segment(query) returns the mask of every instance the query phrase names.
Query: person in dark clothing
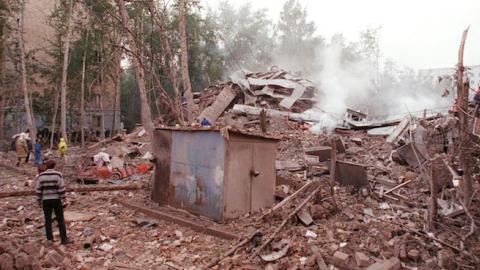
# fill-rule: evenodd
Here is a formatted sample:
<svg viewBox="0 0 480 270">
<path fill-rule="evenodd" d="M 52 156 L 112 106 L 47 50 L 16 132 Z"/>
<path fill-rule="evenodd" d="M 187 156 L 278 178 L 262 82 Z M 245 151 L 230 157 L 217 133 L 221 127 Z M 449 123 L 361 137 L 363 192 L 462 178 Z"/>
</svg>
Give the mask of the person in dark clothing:
<svg viewBox="0 0 480 270">
<path fill-rule="evenodd" d="M 47 170 L 36 176 L 36 193 L 39 204 L 43 207 L 45 222 L 45 227 L 47 240 L 53 241 L 52 224 L 52 212 L 54 212 L 57 220 L 61 239 L 61 244 L 65 245 L 69 243 L 66 233 L 66 229 L 63 210 L 65 199 L 65 189 L 64 180 L 62 174 L 54 169 L 55 169 L 56 164 L 54 160 L 49 160 L 45 163 Z"/>
<path fill-rule="evenodd" d="M 28 148 L 27 156 L 25 160 L 25 162 L 27 165 L 30 159 L 30 155 L 33 150 L 33 146 L 32 141 L 30 137 L 27 137 L 26 142 L 27 140 L 27 150 Z M 26 134 L 28 134 L 27 132 Z"/>
</svg>

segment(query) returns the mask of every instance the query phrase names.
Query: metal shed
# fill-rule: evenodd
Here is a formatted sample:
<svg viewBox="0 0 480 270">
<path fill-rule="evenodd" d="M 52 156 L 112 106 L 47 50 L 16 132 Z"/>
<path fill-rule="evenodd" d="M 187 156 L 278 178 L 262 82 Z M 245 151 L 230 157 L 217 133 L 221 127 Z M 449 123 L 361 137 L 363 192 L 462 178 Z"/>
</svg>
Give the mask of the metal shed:
<svg viewBox="0 0 480 270">
<path fill-rule="evenodd" d="M 216 221 L 221 222 L 225 219 L 238 217 L 243 214 L 273 205 L 274 201 L 275 182 L 276 174 L 275 169 L 276 145 L 278 139 L 270 137 L 247 134 L 229 129 L 187 129 L 159 128 L 154 131 L 153 150 L 157 158 L 156 167 L 152 188 L 152 200 L 161 204 L 165 204 L 184 209 L 197 214 L 208 217 Z"/>
</svg>

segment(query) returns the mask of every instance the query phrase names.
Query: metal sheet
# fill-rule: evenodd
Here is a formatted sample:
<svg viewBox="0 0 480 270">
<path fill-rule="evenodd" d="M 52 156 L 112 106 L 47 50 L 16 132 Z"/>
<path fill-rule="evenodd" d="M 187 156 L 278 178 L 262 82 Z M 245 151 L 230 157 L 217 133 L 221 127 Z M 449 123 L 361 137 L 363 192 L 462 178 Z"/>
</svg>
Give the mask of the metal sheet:
<svg viewBox="0 0 480 270">
<path fill-rule="evenodd" d="M 169 203 L 174 205 L 211 218 L 215 220 L 221 220 L 223 211 L 223 185 L 225 157 L 225 145 L 224 140 L 219 133 L 214 132 L 184 132 L 178 131 L 173 134 L 172 139 L 171 164 L 171 189 L 174 190 L 174 196 L 169 199 L 175 199 Z"/>
<path fill-rule="evenodd" d="M 365 167 L 361 165 L 357 164 L 349 163 L 350 162 L 337 161 L 336 163 L 335 180 L 344 186 L 349 186 L 360 187 L 368 185 L 368 180 Z"/>
<path fill-rule="evenodd" d="M 227 180 L 225 184 L 225 218 L 232 218 L 250 212 L 250 207 L 251 181 L 250 170 L 253 165 L 252 154 L 253 156 L 253 146 L 249 141 L 241 142 L 230 140 L 228 143 L 228 149 L 227 176 Z"/>
<path fill-rule="evenodd" d="M 262 142 L 256 140 L 253 146 L 253 160 L 251 192 L 251 207 L 250 211 L 256 211 L 262 208 L 269 207 L 274 204 L 275 182 L 276 177 L 275 162 L 274 163 L 276 152 L 276 144 L 271 142 Z"/>
<path fill-rule="evenodd" d="M 170 164 L 171 166 L 170 158 L 172 138 L 172 131 L 168 130 L 154 130 L 154 137 L 153 152 L 156 158 L 156 168 L 154 174 L 154 179 L 152 185 L 151 197 L 153 201 L 158 203 L 163 204 L 168 202 L 170 181 Z"/>
<path fill-rule="evenodd" d="M 402 158 L 402 159 L 406 161 L 408 165 L 414 168 L 416 168 L 423 164 L 426 160 L 418 150 L 415 146 L 414 142 L 403 146 L 397 149 L 398 152 Z"/>
</svg>

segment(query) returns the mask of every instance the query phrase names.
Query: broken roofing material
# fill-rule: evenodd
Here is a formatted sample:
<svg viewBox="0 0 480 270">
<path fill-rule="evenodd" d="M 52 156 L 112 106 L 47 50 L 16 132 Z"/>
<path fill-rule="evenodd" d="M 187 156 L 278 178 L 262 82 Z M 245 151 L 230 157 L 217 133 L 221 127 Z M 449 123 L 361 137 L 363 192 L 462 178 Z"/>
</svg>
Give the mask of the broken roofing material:
<svg viewBox="0 0 480 270">
<path fill-rule="evenodd" d="M 203 110 L 198 118 L 200 121 L 204 118 L 213 124 L 235 99 L 239 94 L 244 99 L 237 99 L 236 105 L 241 105 L 260 106 L 265 103 L 279 110 L 290 110 L 302 112 L 311 108 L 314 102 L 313 98 L 316 87 L 309 81 L 295 76 L 277 68 L 269 72 L 254 73 L 244 70 L 240 70 L 234 73 L 230 77 L 230 81 L 209 87 L 202 96 L 210 96 L 214 91 L 215 100 L 198 99 Z"/>
</svg>

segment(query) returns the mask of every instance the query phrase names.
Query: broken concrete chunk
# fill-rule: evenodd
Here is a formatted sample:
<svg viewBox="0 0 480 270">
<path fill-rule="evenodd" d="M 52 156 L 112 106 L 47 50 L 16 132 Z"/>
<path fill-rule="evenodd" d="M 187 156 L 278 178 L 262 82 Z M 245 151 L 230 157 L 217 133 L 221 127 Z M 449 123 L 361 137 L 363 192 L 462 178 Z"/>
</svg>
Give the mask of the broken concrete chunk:
<svg viewBox="0 0 480 270">
<path fill-rule="evenodd" d="M 301 220 L 301 222 L 307 226 L 311 225 L 313 222 L 313 220 L 308 210 L 304 208 L 297 213 L 297 217 Z"/>
<path fill-rule="evenodd" d="M 345 253 L 338 251 L 336 251 L 333 256 L 333 259 L 335 263 L 337 263 L 341 265 L 346 265 L 348 262 L 349 255 Z"/>
<path fill-rule="evenodd" d="M 420 251 L 416 249 L 413 249 L 409 250 L 407 254 L 410 259 L 414 261 L 417 261 L 419 259 L 420 255 Z"/>
<path fill-rule="evenodd" d="M 262 260 L 269 262 L 275 261 L 285 256 L 287 253 L 289 249 L 290 245 L 287 244 L 287 245 L 280 250 L 275 252 L 273 252 L 267 255 L 261 255 Z"/>
<path fill-rule="evenodd" d="M 316 156 L 318 157 L 318 161 L 320 162 L 324 162 L 325 161 L 330 160 L 331 156 L 331 152 L 332 148 L 329 146 L 319 146 L 315 147 L 312 147 L 305 149 L 305 153 L 309 155 Z"/>
<path fill-rule="evenodd" d="M 47 262 L 49 266 L 61 266 L 63 262 L 64 257 L 54 250 L 52 250 L 48 252 L 46 256 L 46 262 Z"/>
<path fill-rule="evenodd" d="M 358 266 L 361 267 L 365 267 L 369 265 L 369 259 L 364 253 L 360 252 L 355 252 L 355 260 Z"/>
<path fill-rule="evenodd" d="M 366 270 L 398 270 L 402 268 L 401 263 L 399 259 L 395 257 L 393 257 L 388 260 L 379 261 L 367 267 Z"/>
</svg>

